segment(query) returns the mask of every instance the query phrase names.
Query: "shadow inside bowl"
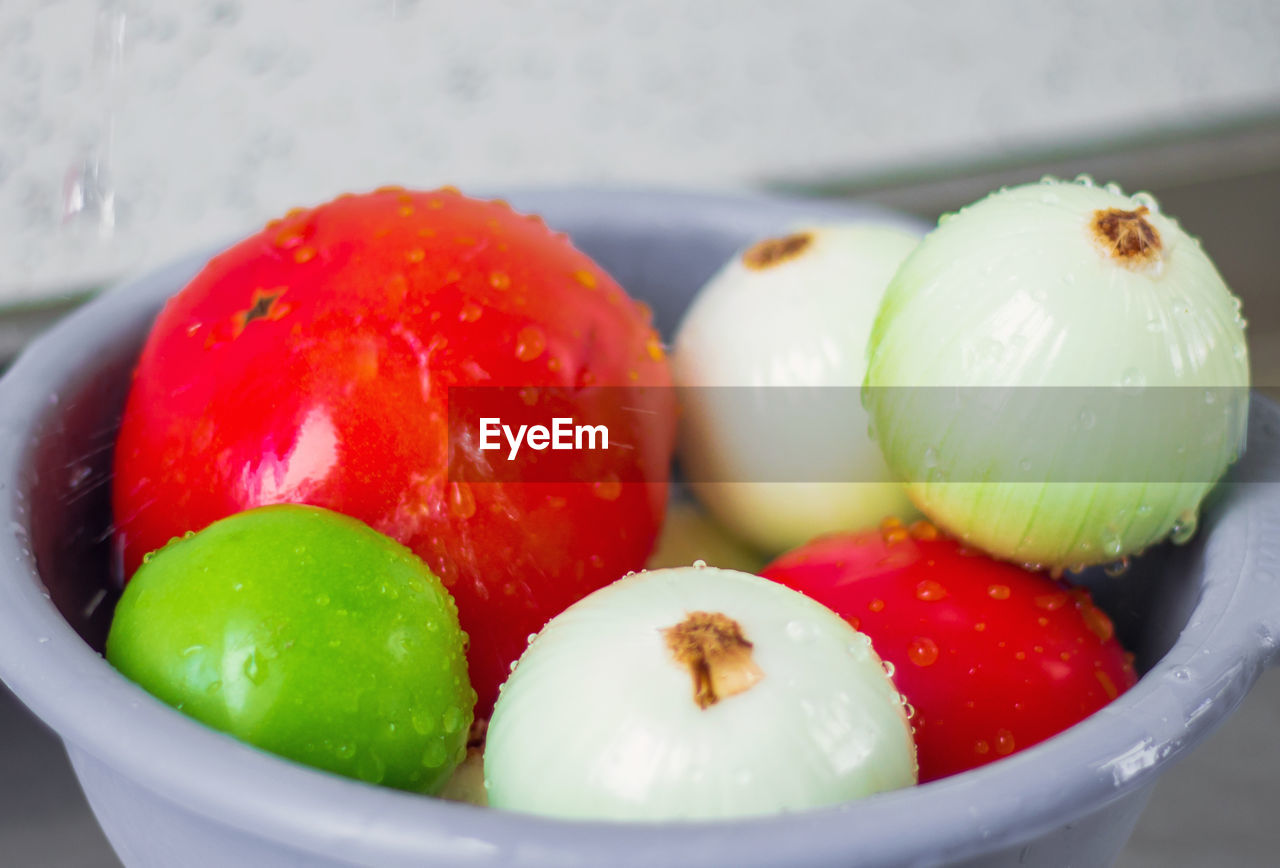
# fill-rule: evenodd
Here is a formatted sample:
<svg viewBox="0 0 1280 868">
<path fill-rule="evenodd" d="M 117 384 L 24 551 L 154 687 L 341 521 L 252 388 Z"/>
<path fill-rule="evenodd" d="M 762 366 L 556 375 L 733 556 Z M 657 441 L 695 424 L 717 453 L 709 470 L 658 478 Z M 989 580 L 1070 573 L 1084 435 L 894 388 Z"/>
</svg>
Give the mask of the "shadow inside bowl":
<svg viewBox="0 0 1280 868">
<path fill-rule="evenodd" d="M 137 342 L 117 347 L 88 375 L 54 396 L 33 440 L 27 478 L 20 483 L 25 487 L 30 511 L 30 541 L 39 572 L 55 606 L 70 625 L 94 649 L 102 653 L 119 591 L 112 575 L 112 539 L 111 500 L 114 445 L 127 392 L 142 339 L 141 333 Z"/>
</svg>

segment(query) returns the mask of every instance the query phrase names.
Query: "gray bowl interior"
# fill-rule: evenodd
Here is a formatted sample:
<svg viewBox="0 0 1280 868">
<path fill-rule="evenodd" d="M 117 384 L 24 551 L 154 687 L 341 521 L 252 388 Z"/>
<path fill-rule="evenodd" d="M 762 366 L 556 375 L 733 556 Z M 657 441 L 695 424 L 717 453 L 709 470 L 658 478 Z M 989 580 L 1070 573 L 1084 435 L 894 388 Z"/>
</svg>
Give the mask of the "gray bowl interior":
<svg viewBox="0 0 1280 868">
<path fill-rule="evenodd" d="M 676 824 L 660 827 L 564 823 L 426 800 L 302 769 L 239 744 L 169 710 L 115 674 L 99 656 L 117 594 L 110 579 L 110 472 L 112 445 L 132 366 L 155 312 L 206 260 L 201 254 L 105 294 L 67 320 L 30 350 L 0 383 L 0 675 L 68 743 L 79 769 L 133 788 L 175 814 L 174 828 L 206 821 L 218 839 L 262 841 L 301 860 L 393 864 L 438 859 L 454 864 L 712 864 L 730 855 L 736 864 L 843 864 L 858 853 L 868 864 L 1035 854 L 1036 839 L 1051 838 L 1133 795 L 1141 795 L 1167 763 L 1196 743 L 1231 711 L 1275 653 L 1280 627 L 1280 498 L 1273 483 L 1226 482 L 1191 544 L 1150 551 L 1121 579 L 1093 571 L 1082 575 L 1145 674 L 1138 688 L 1060 737 L 978 771 L 851 805 L 749 823 Z M 694 292 L 726 258 L 749 241 L 806 222 L 841 219 L 907 220 L 862 207 L 753 197 L 569 190 L 508 195 L 515 208 L 538 212 L 654 308 L 661 331 L 669 337 Z M 1247 454 L 1235 474 L 1242 479 L 1280 479 L 1280 410 L 1264 399 L 1254 398 Z M 1123 840 L 1143 801 L 1140 797 L 1093 837 Z M 119 820 L 105 821 L 114 844 L 145 862 Z M 119 812 L 100 798 L 95 804 L 101 818 Z M 1041 846 L 1040 856 L 1070 852 Z"/>
</svg>

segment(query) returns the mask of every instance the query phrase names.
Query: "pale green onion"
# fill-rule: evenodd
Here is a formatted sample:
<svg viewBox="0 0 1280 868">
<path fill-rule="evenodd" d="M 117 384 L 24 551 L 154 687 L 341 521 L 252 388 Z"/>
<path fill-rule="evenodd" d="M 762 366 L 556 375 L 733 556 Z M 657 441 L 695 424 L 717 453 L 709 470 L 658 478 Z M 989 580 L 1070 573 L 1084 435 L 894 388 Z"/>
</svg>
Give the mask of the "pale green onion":
<svg viewBox="0 0 1280 868">
<path fill-rule="evenodd" d="M 889 285 L 873 331 L 864 399 L 886 458 L 917 506 L 941 528 L 1001 558 L 1057 569 L 1119 562 L 1170 536 L 1183 542 L 1194 530 L 1200 503 L 1241 450 L 1248 405 L 1249 366 L 1240 306 L 1201 247 L 1145 193 L 1128 197 L 1112 184 L 1102 188 L 1083 177 L 1072 183 L 1054 179 L 998 192 L 942 220 L 903 264 Z"/>
</svg>

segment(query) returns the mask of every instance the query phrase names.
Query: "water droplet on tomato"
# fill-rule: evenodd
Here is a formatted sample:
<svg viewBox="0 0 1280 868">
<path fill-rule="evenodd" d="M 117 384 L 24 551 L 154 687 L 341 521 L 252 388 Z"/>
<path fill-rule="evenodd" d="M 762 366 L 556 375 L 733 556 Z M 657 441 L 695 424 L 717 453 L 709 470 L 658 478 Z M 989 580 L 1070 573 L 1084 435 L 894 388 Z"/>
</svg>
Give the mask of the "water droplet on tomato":
<svg viewBox="0 0 1280 868">
<path fill-rule="evenodd" d="M 921 581 L 916 585 L 915 596 L 922 601 L 936 601 L 944 599 L 947 595 L 947 591 L 942 585 L 935 581 L 926 579 Z"/>
<path fill-rule="evenodd" d="M 1109 700 L 1114 700 L 1119 695 L 1119 691 L 1111 678 L 1107 672 L 1097 669 L 1094 673 L 1095 677 L 1105 692 Z"/>
<path fill-rule="evenodd" d="M 502 291 L 509 289 L 511 282 L 510 278 L 505 272 L 499 271 L 492 271 L 489 276 L 489 283 L 495 289 Z"/>
<path fill-rule="evenodd" d="M 926 520 L 921 519 L 912 523 L 908 529 L 911 537 L 916 540 L 929 541 L 936 540 L 939 535 L 937 528 L 933 524 Z"/>
<path fill-rule="evenodd" d="M 939 656 L 939 647 L 935 641 L 926 637 L 919 637 L 912 640 L 908 647 L 908 658 L 915 666 L 926 667 L 935 663 Z"/>
<path fill-rule="evenodd" d="M 483 313 L 483 309 L 480 305 L 473 302 L 467 302 L 461 308 L 459 314 L 460 321 L 470 323 L 477 321 Z"/>
<path fill-rule="evenodd" d="M 1108 642 L 1114 635 L 1114 626 L 1109 617 L 1099 608 L 1086 600 L 1077 604 L 1086 628 L 1102 642 Z"/>
<path fill-rule="evenodd" d="M 593 491 L 596 497 L 608 501 L 614 501 L 620 496 L 622 489 L 622 484 L 615 475 L 609 474 L 604 478 L 593 483 Z"/>
<path fill-rule="evenodd" d="M 1003 756 L 1013 752 L 1016 746 L 1013 734 L 1006 729 L 1001 729 L 996 732 L 995 749 L 996 753 Z"/>
<path fill-rule="evenodd" d="M 522 361 L 530 361 L 537 358 L 544 352 L 546 345 L 546 337 L 544 332 L 536 326 L 526 326 L 520 330 L 516 337 L 515 352 L 517 358 Z"/>
<path fill-rule="evenodd" d="M 1012 595 L 1009 586 L 1002 584 L 990 584 L 987 590 L 988 596 L 996 600 L 1007 600 Z"/>
<path fill-rule="evenodd" d="M 1069 600 L 1068 595 L 1064 592 L 1041 595 L 1037 595 L 1033 600 L 1034 605 L 1040 609 L 1051 612 L 1059 609 L 1066 605 Z"/>
<path fill-rule="evenodd" d="M 450 510 L 457 518 L 470 519 L 476 512 L 476 504 L 473 492 L 467 482 L 450 482 L 449 500 Z"/>
</svg>

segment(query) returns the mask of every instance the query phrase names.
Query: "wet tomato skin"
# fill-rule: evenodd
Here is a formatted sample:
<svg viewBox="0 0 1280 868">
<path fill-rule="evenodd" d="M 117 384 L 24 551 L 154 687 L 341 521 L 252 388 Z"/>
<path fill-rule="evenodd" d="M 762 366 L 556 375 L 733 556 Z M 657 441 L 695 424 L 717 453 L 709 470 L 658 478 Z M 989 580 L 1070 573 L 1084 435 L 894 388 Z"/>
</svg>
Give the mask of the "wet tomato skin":
<svg viewBox="0 0 1280 868">
<path fill-rule="evenodd" d="M 1112 623 L 1083 590 L 969 550 L 922 521 L 908 527 L 888 519 L 879 531 L 823 537 L 776 559 L 761 574 L 802 592 L 829 607 L 870 638 L 874 648 L 892 668 L 896 685 L 912 707 L 921 783 L 974 768 L 1036 744 L 1082 720 L 1137 682 L 1131 658 L 1116 640 Z"/>
<path fill-rule="evenodd" d="M 649 313 L 563 236 L 501 202 L 475 200 L 448 188 L 424 193 L 388 188 L 293 212 L 215 257 L 159 314 L 137 364 L 116 447 L 114 494 L 116 571 L 128 578 L 148 551 L 233 513 L 271 503 L 298 502 L 352 515 L 413 549 L 450 588 L 470 639 L 470 675 L 479 694 L 477 716 L 485 716 L 527 636 L 574 600 L 643 565 L 662 523 L 676 420 L 668 389 L 670 373 Z M 582 410 L 627 446 L 625 459 L 583 469 L 583 482 L 513 481 L 503 453 L 461 448 L 450 468 L 449 388 L 469 386 L 563 387 L 572 397 L 566 411 Z"/>
</svg>

